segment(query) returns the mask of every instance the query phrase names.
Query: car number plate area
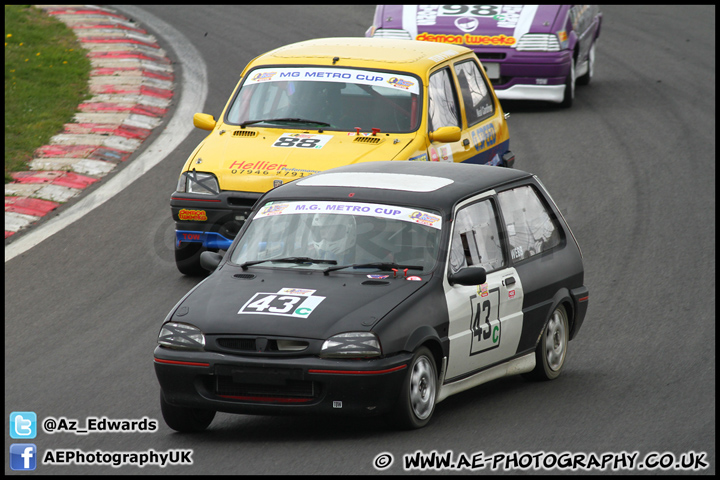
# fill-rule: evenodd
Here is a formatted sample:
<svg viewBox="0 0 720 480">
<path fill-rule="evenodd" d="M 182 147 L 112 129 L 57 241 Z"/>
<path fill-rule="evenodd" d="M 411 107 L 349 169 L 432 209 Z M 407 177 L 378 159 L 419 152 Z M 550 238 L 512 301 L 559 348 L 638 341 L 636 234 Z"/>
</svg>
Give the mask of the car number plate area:
<svg viewBox="0 0 720 480">
<path fill-rule="evenodd" d="M 215 369 L 215 375 L 231 377 L 233 382 L 238 383 L 249 383 L 275 385 L 284 385 L 287 380 L 302 380 L 304 377 L 302 369 L 292 368 L 260 367 L 241 367 L 217 365 Z"/>
<path fill-rule="evenodd" d="M 304 379 L 303 369 L 264 367 L 241 367 L 218 365 L 215 368 L 215 394 L 229 396 L 272 397 L 301 397 L 312 398 L 316 396 L 317 388 L 315 382 Z"/>
<path fill-rule="evenodd" d="M 494 63 L 482 62 L 483 67 L 484 67 L 489 79 L 496 80 L 500 78 L 500 63 Z"/>
</svg>

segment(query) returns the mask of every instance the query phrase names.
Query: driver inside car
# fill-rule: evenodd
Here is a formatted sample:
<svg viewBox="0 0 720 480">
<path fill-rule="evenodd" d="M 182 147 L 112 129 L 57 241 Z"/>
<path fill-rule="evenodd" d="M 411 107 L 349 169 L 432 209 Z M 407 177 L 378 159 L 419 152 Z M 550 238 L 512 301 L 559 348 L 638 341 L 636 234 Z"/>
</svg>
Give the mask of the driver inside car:
<svg viewBox="0 0 720 480">
<path fill-rule="evenodd" d="M 353 263 L 355 255 L 355 248 L 357 229 L 354 217 L 350 215 L 324 214 L 315 214 L 312 220 L 311 228 L 312 244 L 315 249 L 317 258 L 319 259 L 336 260 L 339 264 L 349 264 Z"/>
</svg>

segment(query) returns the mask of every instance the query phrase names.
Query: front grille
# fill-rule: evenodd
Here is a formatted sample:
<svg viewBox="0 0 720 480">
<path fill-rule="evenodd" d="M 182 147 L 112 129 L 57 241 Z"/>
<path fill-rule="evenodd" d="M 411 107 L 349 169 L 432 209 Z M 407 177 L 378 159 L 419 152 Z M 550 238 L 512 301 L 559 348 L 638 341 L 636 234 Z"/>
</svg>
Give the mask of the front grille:
<svg viewBox="0 0 720 480">
<path fill-rule="evenodd" d="M 299 352 L 308 348 L 309 344 L 307 341 L 299 340 L 275 339 L 270 339 L 262 338 L 258 339 L 252 338 L 218 338 L 217 345 L 223 349 L 238 352 L 255 352 L 259 353 L 270 352 Z"/>
<path fill-rule="evenodd" d="M 231 350 L 242 351 L 255 351 L 255 339 L 234 339 L 222 338 L 218 339 L 217 343 L 220 347 Z"/>
</svg>

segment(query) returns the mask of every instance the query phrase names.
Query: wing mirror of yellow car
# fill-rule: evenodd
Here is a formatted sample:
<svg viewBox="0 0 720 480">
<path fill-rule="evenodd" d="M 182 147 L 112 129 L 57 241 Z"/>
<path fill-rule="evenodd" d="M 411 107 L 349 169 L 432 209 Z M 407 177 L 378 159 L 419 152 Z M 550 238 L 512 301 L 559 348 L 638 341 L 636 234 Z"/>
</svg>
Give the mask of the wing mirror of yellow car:
<svg viewBox="0 0 720 480">
<path fill-rule="evenodd" d="M 429 138 L 431 142 L 435 142 L 448 143 L 459 141 L 461 137 L 461 128 L 454 126 L 446 126 L 429 133 Z"/>
<path fill-rule="evenodd" d="M 212 115 L 201 113 L 195 113 L 193 117 L 193 123 L 195 127 L 205 130 L 212 131 L 216 125 L 216 121 Z"/>
</svg>

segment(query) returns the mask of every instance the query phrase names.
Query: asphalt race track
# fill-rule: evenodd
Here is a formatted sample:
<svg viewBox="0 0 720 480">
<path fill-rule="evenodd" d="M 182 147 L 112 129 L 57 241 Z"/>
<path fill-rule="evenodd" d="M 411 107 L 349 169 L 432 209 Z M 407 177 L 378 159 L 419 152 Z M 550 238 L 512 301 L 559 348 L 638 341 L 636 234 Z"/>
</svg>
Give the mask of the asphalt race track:
<svg viewBox="0 0 720 480">
<path fill-rule="evenodd" d="M 568 110 L 526 102 L 505 103 L 517 168 L 538 174 L 564 213 L 582 248 L 590 297 L 588 314 L 578 337 L 570 345 L 565 373 L 553 383 L 531 383 L 519 377 L 502 379 L 452 397 L 438 405 L 432 422 L 421 431 L 395 432 L 381 420 L 217 415 L 208 432 L 197 435 L 176 434 L 163 423 L 152 355 L 160 325 L 168 311 L 198 280 L 181 276 L 174 266 L 169 201 L 183 162 L 205 133 L 196 129 L 166 159 L 107 202 L 63 230 L 5 264 L 5 417 L 7 433 L 11 411 L 35 411 L 39 422 L 48 417 L 74 419 L 84 426 L 88 417 L 158 420 L 159 429 L 151 433 L 40 433 L 33 441 L 40 454 L 59 449 L 112 452 L 192 450 L 192 466 L 37 465 L 40 474 L 374 474 L 376 456 L 389 452 L 395 460 L 383 473 L 403 473 L 403 455 L 417 452 L 462 455 L 509 453 L 637 453 L 705 454 L 706 470 L 667 472 L 715 474 L 715 320 L 715 6 L 606 6 L 593 83 L 577 89 L 574 107 Z M 374 6 L 172 6 L 116 7 L 152 32 L 154 16 L 178 30 L 199 50 L 208 68 L 208 97 L 203 111 L 218 117 L 243 67 L 256 55 L 288 43 L 321 36 L 361 36 L 372 21 Z M 158 41 L 175 63 L 177 79 L 183 75 L 183 54 L 158 35 Z M 5 433 L 6 455 L 14 440 Z M 14 473 L 6 461 L 5 474 Z M 493 473 L 489 467 L 474 473 Z"/>
</svg>

